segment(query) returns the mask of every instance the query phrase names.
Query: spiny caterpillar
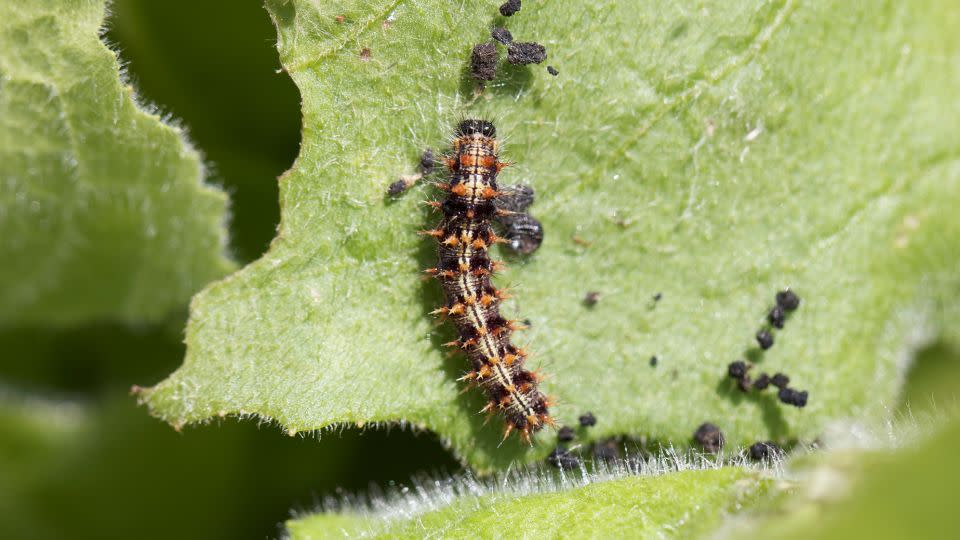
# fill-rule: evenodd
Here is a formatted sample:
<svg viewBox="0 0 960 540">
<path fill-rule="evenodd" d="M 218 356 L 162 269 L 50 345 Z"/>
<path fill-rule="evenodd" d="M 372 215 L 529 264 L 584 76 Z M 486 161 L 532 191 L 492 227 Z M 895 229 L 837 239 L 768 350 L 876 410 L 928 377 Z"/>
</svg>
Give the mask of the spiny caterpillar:
<svg viewBox="0 0 960 540">
<path fill-rule="evenodd" d="M 496 176 L 507 164 L 498 160 L 499 143 L 493 123 L 482 120 L 464 120 L 458 124 L 453 143 L 453 153 L 442 159 L 449 171 L 449 182 L 437 185 L 448 194 L 446 200 L 427 203 L 442 211 L 444 217 L 437 228 L 423 232 L 439 241 L 437 267 L 425 271 L 440 280 L 447 302 L 432 314 L 451 318 L 459 331 L 459 339 L 447 344 L 465 350 L 473 369 L 460 379 L 485 390 L 490 401 L 480 412 L 501 412 L 506 422 L 504 440 L 516 429 L 523 440 L 529 443 L 531 434 L 555 422 L 548 412 L 549 401 L 538 389 L 539 376 L 523 367 L 528 353 L 510 343 L 511 332 L 523 326 L 500 316 L 499 304 L 508 295 L 491 284 L 491 276 L 500 266 L 489 257 L 489 246 L 507 241 L 494 234 L 492 219 L 513 213 L 497 204 L 497 199 L 511 196 L 497 187 Z"/>
</svg>

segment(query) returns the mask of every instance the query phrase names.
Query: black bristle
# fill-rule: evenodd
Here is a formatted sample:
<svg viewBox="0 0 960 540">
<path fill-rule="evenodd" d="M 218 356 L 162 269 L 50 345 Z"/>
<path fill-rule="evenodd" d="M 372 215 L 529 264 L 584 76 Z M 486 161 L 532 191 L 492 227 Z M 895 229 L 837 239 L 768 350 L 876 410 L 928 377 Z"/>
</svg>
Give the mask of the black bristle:
<svg viewBox="0 0 960 540">
<path fill-rule="evenodd" d="M 579 422 L 580 426 L 585 427 L 591 427 L 597 424 L 597 420 L 595 416 L 594 416 L 592 412 L 587 412 L 579 417 Z"/>
</svg>

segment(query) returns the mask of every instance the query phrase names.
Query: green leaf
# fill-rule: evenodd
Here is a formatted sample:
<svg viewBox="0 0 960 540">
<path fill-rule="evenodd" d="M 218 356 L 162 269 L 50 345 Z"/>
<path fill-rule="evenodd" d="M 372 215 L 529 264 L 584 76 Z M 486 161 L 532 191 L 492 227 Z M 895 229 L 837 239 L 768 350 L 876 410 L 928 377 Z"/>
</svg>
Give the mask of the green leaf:
<svg viewBox="0 0 960 540">
<path fill-rule="evenodd" d="M 881 539 L 918 538 L 955 538 L 960 532 L 960 519 L 955 510 L 954 487 L 960 479 L 960 466 L 956 459 L 956 448 L 960 441 L 960 425 L 954 408 L 949 414 L 954 420 L 944 425 L 941 411 L 940 425 L 932 437 L 929 425 L 921 429 L 927 432 L 924 441 L 911 440 L 908 447 L 861 450 L 848 449 L 812 455 L 793 466 L 790 476 L 798 481 L 791 496 L 775 498 L 768 508 L 741 516 L 727 531 L 729 538 L 751 537 L 800 539 L 811 538 L 825 539 L 862 538 Z M 893 432 L 919 426 L 892 425 Z"/>
<path fill-rule="evenodd" d="M 199 155 L 185 140 L 181 129 L 164 123 L 159 116 L 137 107 L 132 89 L 121 82 L 117 57 L 97 38 L 104 15 L 104 1 L 67 2 L 42 0 L 27 2 L 5 2 L 0 9 L 0 177 L 0 227 L 6 237 L 0 250 L 0 325 L 73 324 L 92 319 L 109 318 L 127 320 L 157 319 L 181 305 L 200 287 L 234 267 L 224 254 L 226 198 L 223 192 L 203 184 L 203 166 Z"/>
<path fill-rule="evenodd" d="M 528 182 L 539 194 L 532 211 L 543 221 L 547 239 L 534 257 L 511 259 L 498 284 L 516 286 L 516 301 L 505 311 L 533 324 L 523 336 L 550 377 L 544 389 L 560 399 L 554 413 L 565 424 L 589 409 L 600 419 L 585 439 L 628 433 L 684 444 L 701 421 L 718 422 L 731 443 L 815 437 L 831 418 L 880 416 L 893 404 L 913 350 L 939 335 L 946 320 L 939 303 L 958 299 L 955 202 L 960 196 L 960 110 L 954 93 L 960 82 L 955 63 L 960 44 L 946 0 L 861 6 L 851 2 L 740 1 L 709 8 L 693 2 L 529 2 L 511 19 L 494 18 L 498 2 L 356 1 L 331 4 L 273 0 L 267 5 L 278 27 L 281 59 L 303 95 L 304 133 L 301 156 L 281 182 L 282 225 L 268 255 L 196 296 L 187 333 L 188 354 L 180 370 L 142 395 L 155 414 L 177 425 L 232 413 L 272 418 L 290 432 L 395 421 L 434 430 L 478 471 L 544 456 L 550 445 L 524 446 L 514 439 L 500 445 L 500 427 L 482 425 L 480 393 L 458 394 L 465 360 L 445 358 L 440 346 L 453 332 L 433 325 L 426 313 L 441 303 L 438 284 L 419 280 L 420 270 L 433 264 L 435 247 L 414 234 L 437 220 L 419 205 L 426 188 L 391 204 L 385 187 L 401 173 L 411 172 L 423 146 L 441 147 L 461 116 L 491 117 L 506 140 L 505 157 L 517 164 L 500 174 L 501 183 Z M 471 45 L 487 39 L 491 24 L 506 24 L 517 39 L 543 42 L 560 76 L 550 78 L 542 67 L 502 67 L 500 78 L 477 95 L 464 75 Z M 805 409 L 782 406 L 773 395 L 743 396 L 725 375 L 727 363 L 747 355 L 758 364 L 753 373 L 785 371 L 811 398 Z M 757 353 L 753 339 L 778 289 L 795 289 L 803 300 L 766 355 Z M 590 289 L 604 296 L 592 310 L 581 302 Z"/>
<path fill-rule="evenodd" d="M 642 538 L 689 537 L 707 532 L 717 525 L 726 513 L 763 495 L 773 482 L 757 472 L 734 467 L 726 467 L 721 469 L 677 472 L 660 476 L 636 476 L 582 485 L 555 492 L 538 492 L 536 487 L 525 487 L 533 492 L 499 490 L 478 494 L 483 489 L 478 483 L 460 487 L 466 492 L 453 500 L 452 490 L 421 488 L 402 500 L 386 504 L 378 511 L 366 514 L 353 510 L 337 513 L 314 514 L 289 521 L 287 527 L 290 537 L 296 540 L 323 538 L 422 538 L 426 536 L 457 538 L 478 536 L 484 538 L 527 537 L 555 538 L 560 537 L 621 537 Z"/>
<path fill-rule="evenodd" d="M 219 429 L 216 434 L 199 435 L 187 440 L 166 427 L 145 422 L 121 392 L 103 396 L 95 403 L 20 397 L 0 387 L 0 472 L 5 480 L 0 488 L 0 537 L 9 538 L 57 539 L 62 538 L 102 538 L 107 524 L 112 537 L 171 538 L 189 522 L 192 531 L 205 538 L 244 534 L 234 523 L 235 516 L 225 510 L 249 504 L 236 482 L 242 471 L 249 470 L 251 440 L 234 429 Z M 206 502 L 216 499 L 223 508 L 212 510 Z M 207 451 L 211 445 L 223 450 L 218 453 Z M 136 496 L 117 496 L 137 490 Z M 184 486 L 190 486 L 189 493 L 184 494 Z"/>
</svg>

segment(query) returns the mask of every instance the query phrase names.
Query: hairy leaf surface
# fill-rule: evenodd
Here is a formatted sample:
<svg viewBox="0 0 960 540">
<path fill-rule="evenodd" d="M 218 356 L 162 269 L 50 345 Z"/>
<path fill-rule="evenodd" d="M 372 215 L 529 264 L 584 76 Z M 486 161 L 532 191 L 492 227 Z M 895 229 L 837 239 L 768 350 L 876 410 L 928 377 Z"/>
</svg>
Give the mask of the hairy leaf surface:
<svg viewBox="0 0 960 540">
<path fill-rule="evenodd" d="M 610 537 L 654 538 L 690 537 L 706 532 L 720 521 L 724 514 L 766 492 L 771 482 L 757 473 L 733 467 L 714 470 L 686 471 L 655 477 L 630 477 L 580 486 L 557 492 L 535 493 L 489 493 L 459 497 L 438 508 L 425 511 L 420 507 L 431 504 L 433 496 L 442 500 L 442 494 L 433 494 L 427 486 L 413 496 L 385 507 L 381 514 L 343 513 L 318 514 L 289 521 L 287 526 L 290 537 L 296 540 L 327 538 L 410 538 L 437 537 L 458 538 L 549 537 L 595 538 Z"/>
<path fill-rule="evenodd" d="M 547 239 L 530 258 L 509 257 L 498 283 L 514 287 L 515 301 L 504 310 L 532 324 L 524 338 L 548 378 L 543 388 L 558 397 L 557 418 L 568 425 L 587 410 L 599 419 L 584 439 L 625 433 L 684 444 L 702 421 L 718 423 L 731 443 L 815 437 L 831 418 L 882 415 L 894 401 L 913 349 L 939 335 L 945 320 L 937 302 L 957 298 L 959 221 L 952 217 L 960 192 L 959 38 L 947 2 L 857 4 L 848 2 L 740 1 L 708 6 L 697 2 L 531 1 L 509 20 L 496 16 L 497 1 L 455 3 L 426 0 L 316 2 L 272 0 L 266 4 L 278 27 L 281 60 L 303 94 L 303 145 L 297 162 L 281 181 L 282 225 L 268 255 L 198 295 L 192 307 L 185 363 L 175 374 L 143 394 L 155 414 L 177 425 L 218 415 L 253 414 L 274 420 L 290 432 L 398 421 L 433 430 L 472 466 L 482 471 L 544 456 L 551 446 L 501 442 L 498 421 L 484 426 L 479 392 L 460 393 L 464 359 L 446 357 L 440 347 L 452 334 L 426 315 L 442 301 L 437 283 L 420 281 L 420 271 L 434 262 L 435 246 L 414 234 L 437 221 L 418 201 L 430 196 L 422 186 L 393 203 L 384 192 L 399 174 L 412 172 L 423 147 L 443 148 L 457 118 L 477 116 L 495 119 L 512 166 L 500 174 L 502 183 L 530 183 L 539 195 L 532 211 L 543 221 Z M 542 66 L 501 66 L 499 78 L 478 93 L 466 74 L 470 50 L 497 24 L 507 25 L 517 40 L 542 42 L 560 75 L 551 78 Z M 725 375 L 727 364 L 742 357 L 755 362 L 752 374 L 784 372 L 811 397 L 803 410 L 780 404 L 773 393 L 742 395 Z M 803 299 L 768 352 L 759 354 L 754 340 L 777 291 L 788 286 Z M 591 309 L 582 301 L 588 290 L 602 293 Z"/>
</svg>

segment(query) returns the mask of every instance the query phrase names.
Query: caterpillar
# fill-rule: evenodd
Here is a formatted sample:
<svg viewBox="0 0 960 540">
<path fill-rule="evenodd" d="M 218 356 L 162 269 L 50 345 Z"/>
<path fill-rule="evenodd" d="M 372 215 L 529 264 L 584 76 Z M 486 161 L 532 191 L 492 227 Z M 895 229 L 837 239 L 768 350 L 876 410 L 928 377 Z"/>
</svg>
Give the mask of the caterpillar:
<svg viewBox="0 0 960 540">
<path fill-rule="evenodd" d="M 464 120 L 456 127 L 452 153 L 442 159 L 448 170 L 449 181 L 437 185 L 448 194 L 445 200 L 427 203 L 442 211 L 443 217 L 437 228 L 421 232 L 438 240 L 438 264 L 424 272 L 438 279 L 445 294 L 445 304 L 431 313 L 453 320 L 460 338 L 447 344 L 465 351 L 472 369 L 459 380 L 483 389 L 489 401 L 480 412 L 489 413 L 499 412 L 505 419 L 504 441 L 515 429 L 526 443 L 530 443 L 530 435 L 555 422 L 548 412 L 549 400 L 539 389 L 540 375 L 524 368 L 527 352 L 511 343 L 511 333 L 523 326 L 500 315 L 499 305 L 509 295 L 492 284 L 491 277 L 501 266 L 488 255 L 491 245 L 510 242 L 496 235 L 492 226 L 493 219 L 511 216 L 514 212 L 497 204 L 497 200 L 511 196 L 511 190 L 497 188 L 497 174 L 508 164 L 498 160 L 500 146 L 493 123 L 483 120 Z"/>
</svg>

